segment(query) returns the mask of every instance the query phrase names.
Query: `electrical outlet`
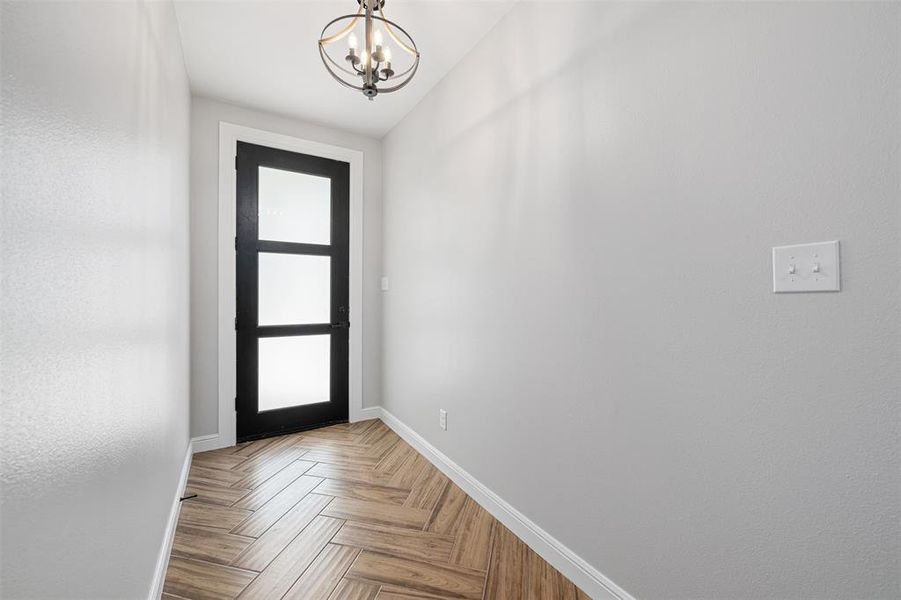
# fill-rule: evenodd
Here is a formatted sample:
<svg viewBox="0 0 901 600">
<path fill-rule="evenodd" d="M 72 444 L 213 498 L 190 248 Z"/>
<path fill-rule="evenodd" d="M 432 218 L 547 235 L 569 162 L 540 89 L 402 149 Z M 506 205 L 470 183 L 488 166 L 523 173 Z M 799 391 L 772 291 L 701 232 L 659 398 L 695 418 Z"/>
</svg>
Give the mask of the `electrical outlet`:
<svg viewBox="0 0 901 600">
<path fill-rule="evenodd" d="M 439 409 L 439 424 L 442 430 L 447 430 L 447 411 L 443 409 Z"/>
</svg>

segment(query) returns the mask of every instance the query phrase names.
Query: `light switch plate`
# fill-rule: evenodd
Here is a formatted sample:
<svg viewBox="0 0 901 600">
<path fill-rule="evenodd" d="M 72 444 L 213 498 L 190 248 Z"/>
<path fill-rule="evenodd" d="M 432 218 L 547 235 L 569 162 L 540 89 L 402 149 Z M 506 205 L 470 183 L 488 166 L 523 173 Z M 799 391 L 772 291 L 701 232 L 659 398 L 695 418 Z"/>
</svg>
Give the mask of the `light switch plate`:
<svg viewBox="0 0 901 600">
<path fill-rule="evenodd" d="M 773 247 L 773 290 L 777 293 L 840 291 L 839 241 L 824 242 L 777 247 Z"/>
<path fill-rule="evenodd" d="M 389 289 L 389 281 L 388 277 L 382 277 L 381 280 L 381 290 L 384 291 L 388 291 Z"/>
</svg>

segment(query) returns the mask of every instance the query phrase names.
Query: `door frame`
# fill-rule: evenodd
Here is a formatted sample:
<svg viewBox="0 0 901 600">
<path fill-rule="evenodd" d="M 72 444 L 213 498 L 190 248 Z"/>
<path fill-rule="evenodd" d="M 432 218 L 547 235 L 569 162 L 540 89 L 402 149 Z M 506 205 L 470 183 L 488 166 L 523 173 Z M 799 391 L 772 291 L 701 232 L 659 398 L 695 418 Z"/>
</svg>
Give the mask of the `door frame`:
<svg viewBox="0 0 901 600">
<path fill-rule="evenodd" d="M 351 326 L 349 330 L 348 407 L 349 420 L 353 422 L 364 419 L 362 386 L 363 274 L 363 151 L 307 140 L 286 135 L 219 121 L 218 259 L 218 402 L 219 418 L 218 439 L 205 450 L 231 446 L 236 443 L 236 335 L 234 324 L 236 313 L 236 255 L 234 246 L 236 233 L 236 196 L 237 174 L 234 164 L 239 141 L 350 163 L 349 315 Z"/>
</svg>

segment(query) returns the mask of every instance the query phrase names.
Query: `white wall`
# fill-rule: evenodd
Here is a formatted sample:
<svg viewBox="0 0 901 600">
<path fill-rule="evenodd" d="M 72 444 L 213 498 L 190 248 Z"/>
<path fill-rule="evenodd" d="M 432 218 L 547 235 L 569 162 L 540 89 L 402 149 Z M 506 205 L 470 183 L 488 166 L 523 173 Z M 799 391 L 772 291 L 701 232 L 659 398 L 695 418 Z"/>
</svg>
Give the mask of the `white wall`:
<svg viewBox="0 0 901 600">
<path fill-rule="evenodd" d="M 897 4 L 520 3 L 384 141 L 384 263 L 392 285 L 384 300 L 383 405 L 472 474 L 629 592 L 641 598 L 888 598 L 901 596 L 899 418 L 901 311 L 899 284 L 899 178 L 901 163 L 901 5 Z M 839 293 L 775 295 L 771 292 L 770 248 L 775 245 L 841 239 L 843 290 Z M 447 433 L 438 428 L 438 407 L 449 409 Z"/>
<path fill-rule="evenodd" d="M 171 3 L 55 3 L 19 2 L 2 4 L 2 314 L 0 364 L 2 404 L 2 598 L 147 598 L 188 442 L 188 230 L 189 92 Z"/>
<path fill-rule="evenodd" d="M 221 121 L 362 151 L 364 155 L 363 292 L 363 406 L 379 406 L 381 390 L 381 298 L 380 293 L 382 216 L 381 201 L 381 141 L 205 98 L 196 97 L 192 99 L 191 148 L 191 410 L 192 436 L 199 436 L 218 433 L 218 330 L 217 326 L 218 286 L 218 197 L 219 125 Z"/>
</svg>

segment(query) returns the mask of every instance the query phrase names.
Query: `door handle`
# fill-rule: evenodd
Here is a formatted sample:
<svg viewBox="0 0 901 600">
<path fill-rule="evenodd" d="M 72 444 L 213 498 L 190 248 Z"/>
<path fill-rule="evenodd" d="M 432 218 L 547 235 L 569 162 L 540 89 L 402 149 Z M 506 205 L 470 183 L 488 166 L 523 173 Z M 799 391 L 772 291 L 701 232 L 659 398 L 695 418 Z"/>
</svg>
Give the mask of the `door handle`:
<svg viewBox="0 0 901 600">
<path fill-rule="evenodd" d="M 350 325 L 348 321 L 342 321 L 335 323 L 331 323 L 331 328 L 334 329 L 344 329 L 349 328 L 349 324 Z"/>
</svg>

